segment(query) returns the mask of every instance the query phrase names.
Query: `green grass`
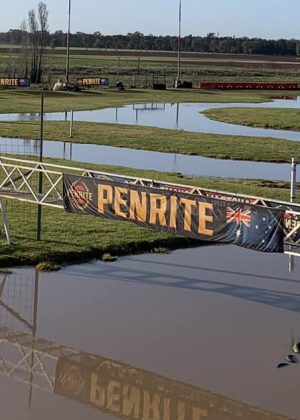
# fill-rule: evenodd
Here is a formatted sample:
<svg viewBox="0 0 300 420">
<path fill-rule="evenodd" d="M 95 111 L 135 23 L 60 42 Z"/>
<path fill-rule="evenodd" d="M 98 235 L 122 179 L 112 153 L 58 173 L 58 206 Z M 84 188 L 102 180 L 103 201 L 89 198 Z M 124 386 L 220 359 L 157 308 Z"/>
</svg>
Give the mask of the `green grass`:
<svg viewBox="0 0 300 420">
<path fill-rule="evenodd" d="M 212 119 L 224 122 L 249 126 L 277 129 L 293 130 L 300 131 L 300 109 L 283 109 L 261 108 L 233 108 L 210 110 L 204 111 L 204 114 L 208 117 Z"/>
<path fill-rule="evenodd" d="M 122 92 L 117 92 L 111 89 L 103 89 L 95 91 L 91 90 L 80 93 L 68 92 L 55 92 L 49 91 L 45 92 L 45 112 L 97 109 L 107 107 L 114 107 L 126 104 L 157 102 L 166 102 L 170 103 L 183 102 L 206 102 L 235 103 L 239 102 L 246 103 L 259 103 L 269 100 L 270 92 L 207 92 L 195 89 L 193 90 L 170 89 L 165 91 L 160 91 L 149 89 L 129 89 Z M 15 89 L 0 89 L 0 113 L 32 113 L 40 111 L 40 91 L 36 89 L 21 90 Z"/>
<path fill-rule="evenodd" d="M 160 75 L 166 77 L 167 85 L 171 86 L 174 78 L 177 74 L 177 58 L 162 56 L 158 57 L 154 56 L 142 57 L 137 50 L 134 56 L 122 56 L 122 51 L 111 50 L 111 55 L 92 55 L 96 51 L 88 48 L 88 55 L 70 55 L 70 80 L 74 82 L 76 78 L 88 75 L 93 76 L 109 77 L 113 86 L 117 79 L 117 60 L 120 55 L 119 78 L 129 87 L 133 82 L 133 74 L 137 75 L 135 82 L 137 87 L 144 87 L 146 83 L 151 83 L 152 75 Z M 220 61 L 214 58 L 210 61 L 209 57 L 199 58 L 182 57 L 181 64 L 181 79 L 192 81 L 196 86 L 199 81 L 260 81 L 297 82 L 300 77 L 300 67 L 295 63 L 283 64 L 269 61 L 262 63 L 251 60 L 251 57 L 245 57 L 244 61 L 237 61 L 232 58 L 228 59 L 226 55 L 220 55 Z M 44 62 L 44 79 L 45 83 L 52 86 L 58 77 L 65 78 L 65 54 L 58 54 L 58 48 L 53 51 L 49 51 Z M 22 57 L 16 53 L 8 53 L 0 48 L 0 75 L 22 75 L 23 70 Z M 137 56 L 141 56 L 138 70 Z M 265 59 L 261 55 L 261 60 Z"/>
<path fill-rule="evenodd" d="M 222 159 L 244 160 L 278 162 L 289 162 L 293 156 L 300 159 L 300 143 L 291 141 L 268 138 L 218 135 L 202 133 L 196 133 L 149 127 L 98 123 L 75 122 L 74 126 L 72 142 L 77 143 L 95 144 L 136 149 L 201 156 Z M 39 139 L 40 133 L 40 127 L 38 122 L 18 122 L 12 123 L 0 122 L 0 136 L 4 137 L 34 139 Z M 44 125 L 44 139 L 51 140 L 69 141 L 69 122 L 46 121 Z"/>
<path fill-rule="evenodd" d="M 55 264 L 64 264 L 77 262 L 94 258 L 100 259 L 106 253 L 116 256 L 133 253 L 139 253 L 147 251 L 154 252 L 159 248 L 175 249 L 181 247 L 207 245 L 207 242 L 202 242 L 139 227 L 129 222 L 118 222 L 91 216 L 74 215 L 58 209 L 43 207 L 43 225 L 42 238 L 41 242 L 36 242 L 36 228 L 37 206 L 12 200 L 5 200 L 5 204 L 8 220 L 10 226 L 13 245 L 7 246 L 3 232 L 0 239 L 1 250 L 0 261 L 0 266 L 25 265 L 35 265 L 40 263 Z M 276 183 L 261 181 L 213 179 L 198 178 L 186 179 L 174 174 L 169 174 L 152 171 L 142 171 L 126 168 L 82 164 L 76 166 L 86 167 L 127 175 L 138 176 L 178 183 L 190 184 L 215 189 L 269 197 L 283 200 L 289 198 L 289 185 L 285 183 Z M 50 160 L 55 163 L 62 163 L 58 160 Z M 74 165 L 73 161 L 66 164 L 67 165 Z"/>
</svg>

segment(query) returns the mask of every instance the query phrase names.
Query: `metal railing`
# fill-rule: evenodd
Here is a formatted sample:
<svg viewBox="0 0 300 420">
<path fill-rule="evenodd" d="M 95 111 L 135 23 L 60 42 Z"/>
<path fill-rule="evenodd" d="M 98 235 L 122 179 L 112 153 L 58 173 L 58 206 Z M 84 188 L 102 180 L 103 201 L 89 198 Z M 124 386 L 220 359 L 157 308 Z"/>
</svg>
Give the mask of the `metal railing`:
<svg viewBox="0 0 300 420">
<path fill-rule="evenodd" d="M 285 235 L 284 240 L 285 244 L 289 246 L 289 251 L 295 254 L 292 248 L 300 246 L 300 204 L 292 202 L 271 199 L 260 197 L 221 191 L 188 185 L 182 184 L 178 184 L 151 179 L 121 175 L 98 171 L 91 169 L 69 166 L 65 166 L 47 163 L 0 156 L 0 204 L 2 199 L 12 199 L 57 208 L 63 208 L 63 174 L 66 173 L 127 183 L 164 190 L 168 190 L 182 192 L 189 194 L 229 201 L 252 204 L 284 211 L 284 229 Z M 40 172 L 43 174 L 43 193 L 38 193 L 38 181 Z M 0 209 L 2 212 L 3 223 L 9 232 L 7 221 L 5 215 L 4 207 L 0 205 Z"/>
</svg>

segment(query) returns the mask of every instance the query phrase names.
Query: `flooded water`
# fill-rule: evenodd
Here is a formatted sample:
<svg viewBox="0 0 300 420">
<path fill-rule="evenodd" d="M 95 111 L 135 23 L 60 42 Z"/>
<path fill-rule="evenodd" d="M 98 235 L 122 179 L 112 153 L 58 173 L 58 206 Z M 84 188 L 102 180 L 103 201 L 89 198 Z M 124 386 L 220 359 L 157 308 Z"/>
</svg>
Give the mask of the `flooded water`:
<svg viewBox="0 0 300 420">
<path fill-rule="evenodd" d="M 196 156 L 190 156 L 178 154 L 154 152 L 124 148 L 120 148 L 87 144 L 73 144 L 68 142 L 44 141 L 43 154 L 46 157 L 58 158 L 89 163 L 123 166 L 139 169 L 144 169 L 155 170 L 165 172 L 173 172 L 180 173 L 186 176 L 204 176 L 215 177 L 274 180 L 289 181 L 290 175 L 291 165 L 274 163 L 242 161 L 232 160 L 221 160 Z M 39 141 L 14 139 L 4 138 L 0 138 L 0 153 L 12 153 L 22 155 L 34 155 L 39 154 Z M 300 179 L 299 172 L 296 180 Z"/>
<path fill-rule="evenodd" d="M 169 153 L 163 153 L 95 145 L 83 145 L 44 141 L 44 156 L 82 161 L 89 163 L 93 163 L 131 167 L 138 169 L 151 169 L 160 171 L 181 173 L 186 176 L 206 176 L 232 178 L 276 180 L 288 181 L 290 177 L 290 164 L 263 163 L 257 162 L 223 160 Z M 73 114 L 75 121 L 90 121 L 151 126 L 181 130 L 222 134 L 243 135 L 283 138 L 295 141 L 300 140 L 300 133 L 283 130 L 260 129 L 222 123 L 208 119 L 201 112 L 207 109 L 229 107 L 253 107 L 300 108 L 300 101 L 297 97 L 291 100 L 285 100 L 277 99 L 272 102 L 260 104 L 221 104 L 217 103 L 207 104 L 166 104 L 158 103 L 129 105 L 117 108 L 112 108 L 90 111 L 79 111 Z M 30 140 L 9 139 L 1 138 L 0 149 L 2 153 L 33 154 L 38 153 L 38 143 Z M 39 119 L 39 114 L 0 114 L 0 121 L 35 121 Z M 47 113 L 44 118 L 50 120 L 68 120 L 72 117 L 70 113 Z"/>
<path fill-rule="evenodd" d="M 295 141 L 300 141 L 300 132 L 285 130 L 278 130 L 249 127 L 219 122 L 211 120 L 203 115 L 202 112 L 209 109 L 237 107 L 286 108 L 300 108 L 300 101 L 298 97 L 293 100 L 276 100 L 269 102 L 257 104 L 241 103 L 222 104 L 218 103 L 183 103 L 179 104 L 173 103 L 154 103 L 129 105 L 116 108 L 111 108 L 89 111 L 78 111 L 74 112 L 74 121 L 80 121 L 101 122 L 158 127 L 163 128 L 196 132 L 230 135 L 269 137 L 284 139 Z M 0 114 L 0 121 L 35 121 L 39 119 L 39 114 Z M 61 113 L 48 113 L 44 115 L 46 120 L 69 120 L 71 115 L 70 113 L 59 112 Z"/>
<path fill-rule="evenodd" d="M 293 273 L 288 272 L 288 256 L 264 254 L 232 246 L 222 245 L 175 251 L 169 254 L 124 257 L 113 263 L 98 262 L 65 268 L 57 273 L 36 273 L 31 269 L 14 269 L 11 275 L 0 274 L 0 384 L 1 418 L 6 420 L 99 419 L 114 419 L 201 420 L 205 418 L 215 420 L 300 418 L 299 405 L 299 384 L 300 362 L 278 370 L 277 366 L 290 352 L 291 330 L 300 341 L 300 278 L 298 265 Z"/>
</svg>

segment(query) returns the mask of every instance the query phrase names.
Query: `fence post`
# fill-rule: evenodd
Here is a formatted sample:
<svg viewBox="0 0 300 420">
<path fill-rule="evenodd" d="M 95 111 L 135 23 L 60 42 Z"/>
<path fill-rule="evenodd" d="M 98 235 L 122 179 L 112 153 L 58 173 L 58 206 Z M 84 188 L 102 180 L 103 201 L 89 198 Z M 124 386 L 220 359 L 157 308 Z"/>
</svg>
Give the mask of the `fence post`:
<svg viewBox="0 0 300 420">
<path fill-rule="evenodd" d="M 296 168 L 297 164 L 294 157 L 292 158 L 291 169 L 291 177 L 290 194 L 290 201 L 291 203 L 295 201 L 296 197 Z"/>
<path fill-rule="evenodd" d="M 4 204 L 1 198 L 0 201 L 0 206 L 2 217 L 3 224 L 7 241 L 8 244 L 11 245 L 11 240 L 10 231 L 6 215 Z"/>
<path fill-rule="evenodd" d="M 71 109 L 71 113 L 70 126 L 69 137 L 72 138 L 73 126 L 74 115 L 74 111 L 72 110 Z"/>
<path fill-rule="evenodd" d="M 292 204 L 295 200 L 296 198 L 296 170 L 297 162 L 296 162 L 294 157 L 292 158 L 291 169 L 291 174 L 290 193 L 290 201 Z M 293 255 L 289 255 L 289 272 L 293 272 L 295 267 L 295 260 Z M 291 246 L 290 249 L 291 251 Z"/>
<path fill-rule="evenodd" d="M 40 114 L 40 151 L 39 162 L 42 163 L 43 161 L 43 147 L 44 125 L 44 93 L 43 88 L 41 92 Z M 42 223 L 42 205 L 40 204 L 38 205 L 37 224 L 37 241 L 41 241 Z M 38 183 L 38 193 L 42 195 L 43 189 L 43 172 L 41 171 L 39 172 Z M 40 168 L 41 170 L 41 165 Z"/>
</svg>

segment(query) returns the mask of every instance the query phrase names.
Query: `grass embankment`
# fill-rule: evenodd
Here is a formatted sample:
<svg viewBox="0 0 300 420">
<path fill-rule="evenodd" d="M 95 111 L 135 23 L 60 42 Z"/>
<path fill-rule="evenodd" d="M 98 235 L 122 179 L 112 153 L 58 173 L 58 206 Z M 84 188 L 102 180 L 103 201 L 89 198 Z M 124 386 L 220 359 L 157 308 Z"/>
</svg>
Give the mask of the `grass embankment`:
<svg viewBox="0 0 300 420">
<path fill-rule="evenodd" d="M 36 242 L 36 228 L 37 206 L 13 200 L 6 200 L 5 204 L 13 242 L 11 246 L 7 246 L 2 229 L 1 241 L 0 266 L 25 265 L 35 265 L 42 262 L 63 264 L 74 263 L 95 258 L 100 258 L 106 253 L 113 255 L 120 255 L 153 251 L 158 247 L 171 249 L 194 245 L 207 244 L 173 235 L 138 227 L 128 222 L 117 222 L 91 216 L 71 215 L 62 210 L 43 207 L 43 227 L 42 238 L 41 242 Z M 215 189 L 269 197 L 279 199 L 288 199 L 290 186 L 286 183 L 275 183 L 260 181 L 249 181 L 195 178 L 187 180 L 174 174 L 169 174 L 152 171 L 143 171 L 126 168 L 79 164 L 76 166 L 87 167 L 127 175 L 138 176 L 178 183 L 190 184 Z M 62 163 L 57 160 L 50 160 L 55 163 Z M 68 165 L 75 165 L 71 161 Z"/>
<path fill-rule="evenodd" d="M 279 162 L 289 162 L 292 157 L 300 158 L 300 143 L 284 140 L 267 138 L 221 135 L 207 134 L 139 126 L 121 125 L 103 123 L 75 122 L 72 139 L 73 143 L 95 144 L 136 149 L 201 156 L 222 159 Z M 40 133 L 40 127 L 38 122 L 20 122 L 12 123 L 0 122 L 0 136 L 4 137 L 34 139 L 39 139 Z M 69 141 L 69 122 L 46 121 L 44 125 L 44 136 L 46 140 Z"/>
<path fill-rule="evenodd" d="M 204 114 L 211 119 L 228 123 L 257 127 L 300 131 L 300 109 L 284 109 L 262 108 L 236 108 L 232 107 L 232 108 L 210 110 L 204 111 Z"/>
</svg>

